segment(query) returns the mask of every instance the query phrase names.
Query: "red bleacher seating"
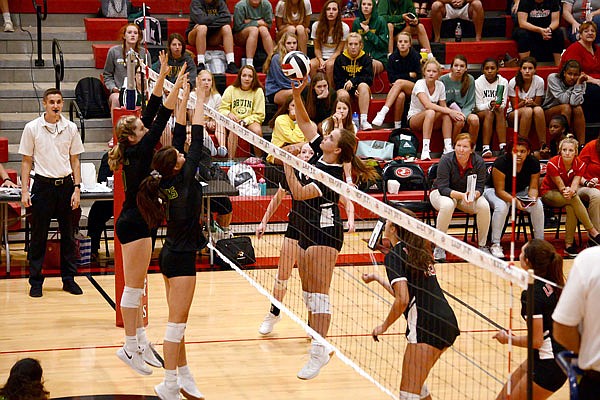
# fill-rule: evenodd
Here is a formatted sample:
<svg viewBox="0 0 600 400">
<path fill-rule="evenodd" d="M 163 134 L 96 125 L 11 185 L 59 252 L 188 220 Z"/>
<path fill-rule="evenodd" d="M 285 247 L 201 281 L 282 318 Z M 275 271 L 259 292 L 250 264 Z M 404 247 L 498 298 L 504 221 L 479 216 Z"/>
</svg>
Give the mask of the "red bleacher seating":
<svg viewBox="0 0 600 400">
<path fill-rule="evenodd" d="M 0 163 L 4 163 L 8 162 L 8 142 L 9 144 L 8 138 L 4 137 L 0 137 Z"/>
<path fill-rule="evenodd" d="M 84 18 L 84 23 L 88 41 L 113 41 L 117 42 L 120 41 L 119 32 L 122 27 L 128 23 L 127 19 L 123 18 Z"/>
<path fill-rule="evenodd" d="M 516 42 L 512 40 L 486 40 L 475 43 L 470 41 L 456 42 L 445 42 L 445 63 L 450 64 L 454 57 L 459 54 L 462 54 L 466 56 L 469 63 L 474 64 L 481 64 L 486 58 L 491 57 L 497 58 L 502 57 L 507 53 L 514 55 L 513 56 L 517 54 L 517 49 Z"/>
</svg>

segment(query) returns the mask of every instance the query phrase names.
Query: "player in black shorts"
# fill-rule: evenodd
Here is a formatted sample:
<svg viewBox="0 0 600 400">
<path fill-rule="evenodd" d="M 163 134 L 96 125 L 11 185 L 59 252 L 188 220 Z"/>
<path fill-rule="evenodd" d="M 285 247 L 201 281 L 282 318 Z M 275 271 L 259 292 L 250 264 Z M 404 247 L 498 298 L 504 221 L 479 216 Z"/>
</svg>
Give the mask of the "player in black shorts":
<svg viewBox="0 0 600 400">
<path fill-rule="evenodd" d="M 183 82 L 183 67 L 174 87 L 161 107 L 164 80 L 169 72 L 168 58 L 162 50 L 159 56 L 161 67 L 159 76 L 143 116 L 139 118 L 133 115 L 123 116 L 117 123 L 115 129 L 117 143 L 109 153 L 109 166 L 113 172 L 122 168 L 122 177 L 125 196 L 122 210 L 116 222 L 115 232 L 122 246 L 122 256 L 125 285 L 120 304 L 125 333 L 125 345 L 116 352 L 118 357 L 140 374 L 148 375 L 153 372 L 145 363 L 158 367 L 163 366 L 155 356 L 146 337 L 141 308 L 141 300 L 144 290 L 144 284 L 152 250 L 152 244 L 149 227 L 142 218 L 136 204 L 136 198 L 140 182 L 149 174 L 154 149 L 159 140 L 176 103 L 177 93 Z"/>
<path fill-rule="evenodd" d="M 534 356 L 533 385 L 533 400 L 545 399 L 561 388 L 566 380 L 566 376 L 553 357 L 565 348 L 555 341 L 552 334 L 553 326 L 552 314 L 558 301 L 564 281 L 563 268 L 563 259 L 549 242 L 539 239 L 534 239 L 522 247 L 519 258 L 521 267 L 526 270 L 533 269 L 535 275 L 557 284 L 557 287 L 535 279 L 534 286 L 533 338 Z M 511 376 L 511 399 L 525 399 L 527 392 L 527 360 L 525 360 Z M 512 337 L 512 345 L 519 347 L 527 347 L 527 334 Z M 503 344 L 508 344 L 508 332 L 501 330 L 493 337 Z M 527 303 L 526 299 L 527 291 L 523 291 L 521 297 L 522 306 L 521 315 L 526 318 Z M 507 399 L 507 386 L 506 384 L 496 399 Z"/>
<path fill-rule="evenodd" d="M 299 272 L 302 283 L 304 301 L 309 311 L 309 322 L 311 327 L 324 338 L 327 334 L 331 319 L 329 291 L 337 256 L 343 245 L 343 227 L 338 206 L 340 195 L 324 183 L 310 178 L 309 183 L 303 185 L 297 178 L 293 168 L 288 164 L 284 164 L 288 185 L 294 199 L 304 202 L 305 216 L 300 222 L 302 234 L 299 239 L 300 255 Z M 344 163 L 351 163 L 352 169 L 360 179 L 368 180 L 376 177 L 376 172 L 364 164 L 355 155 L 357 140 L 353 132 L 343 129 L 334 129 L 325 137 L 319 136 L 316 125 L 311 122 L 301 97 L 301 93 L 308 83 L 306 77 L 299 86 L 293 85 L 293 95 L 296 106 L 296 114 L 297 122 L 315 154 L 309 162 L 339 180 L 344 180 Z M 330 360 L 330 354 L 322 343 L 313 340 L 308 363 L 300 370 L 297 376 L 301 379 L 311 379 L 317 376 L 320 370 Z"/>
<path fill-rule="evenodd" d="M 407 323 L 406 337 L 408 342 L 403 359 L 399 399 L 404 400 L 414 400 L 431 398 L 425 382 L 431 369 L 445 350 L 452 345 L 460 332 L 455 314 L 445 298 L 437 279 L 430 242 L 423 238 L 387 220 L 383 234 L 392 243 L 392 248 L 384 259 L 387 275 L 387 280 L 376 274 L 363 274 L 362 278 L 367 284 L 375 280 L 396 298 L 384 322 L 372 331 L 373 338 L 378 342 L 378 336 L 382 334 L 404 313 Z M 415 214 L 407 210 L 401 210 L 415 219 Z"/>
<path fill-rule="evenodd" d="M 198 169 L 203 167 L 210 156 L 203 148 L 204 124 L 203 100 L 204 92 L 196 81 L 196 106 L 192 122 L 192 140 L 187 155 L 183 154 L 186 137 L 186 105 L 189 94 L 189 86 L 184 78 L 182 102 L 176 114 L 176 123 L 173 134 L 173 146 L 163 147 L 154 156 L 152 163 L 153 172 L 141 183 L 137 198 L 137 204 L 144 219 L 151 228 L 157 226 L 167 219 L 167 233 L 159 258 L 159 266 L 165 278 L 166 294 L 169 311 L 168 321 L 163 344 L 165 364 L 165 380 L 154 388 L 161 399 L 179 398 L 180 389 L 187 399 L 204 399 L 203 394 L 198 389 L 187 364 L 184 336 L 190 307 L 192 302 L 196 283 L 196 272 L 195 265 L 197 250 L 204 247 L 207 242 L 202 232 L 200 217 L 202 206 L 202 187 L 196 176 Z"/>
</svg>

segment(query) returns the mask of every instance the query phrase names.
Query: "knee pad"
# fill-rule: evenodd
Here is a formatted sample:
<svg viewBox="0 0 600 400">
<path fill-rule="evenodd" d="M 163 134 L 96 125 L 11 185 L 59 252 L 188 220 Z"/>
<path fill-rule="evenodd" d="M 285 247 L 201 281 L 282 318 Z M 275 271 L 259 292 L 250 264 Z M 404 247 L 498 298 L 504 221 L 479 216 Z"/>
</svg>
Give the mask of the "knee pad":
<svg viewBox="0 0 600 400">
<path fill-rule="evenodd" d="M 141 302 L 141 298 L 143 295 L 143 288 L 134 288 L 125 286 L 122 295 L 120 305 L 123 308 L 138 308 Z"/>
<path fill-rule="evenodd" d="M 399 400 L 420 400 L 420 395 L 403 391 L 400 391 L 399 396 Z"/>
<path fill-rule="evenodd" d="M 420 395 L 420 399 L 424 399 L 431 395 L 426 384 L 424 383 L 422 387 L 422 389 Z"/>
<path fill-rule="evenodd" d="M 310 299 L 309 301 L 310 305 L 309 310 L 314 314 L 331 314 L 330 307 L 330 302 L 329 295 L 320 293 L 311 293 Z"/>
<path fill-rule="evenodd" d="M 302 295 L 304 303 L 309 311 L 311 311 L 310 307 L 310 303 L 311 293 L 304 291 L 303 290 Z"/>
<path fill-rule="evenodd" d="M 186 327 L 186 323 L 178 323 L 168 322 L 165 334 L 164 340 L 174 343 L 180 343 L 184 335 Z"/>
<path fill-rule="evenodd" d="M 274 285 L 274 290 L 287 290 L 287 280 L 280 280 L 279 278 L 275 278 Z"/>
</svg>

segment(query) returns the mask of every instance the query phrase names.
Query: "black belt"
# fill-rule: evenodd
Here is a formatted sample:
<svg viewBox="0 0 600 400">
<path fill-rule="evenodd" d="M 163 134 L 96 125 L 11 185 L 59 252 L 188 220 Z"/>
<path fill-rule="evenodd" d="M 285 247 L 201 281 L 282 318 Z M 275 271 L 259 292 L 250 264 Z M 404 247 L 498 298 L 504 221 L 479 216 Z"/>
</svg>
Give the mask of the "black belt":
<svg viewBox="0 0 600 400">
<path fill-rule="evenodd" d="M 583 372 L 583 376 L 588 379 L 595 381 L 600 382 L 600 372 L 593 370 L 584 370 Z"/>
<path fill-rule="evenodd" d="M 39 175 L 34 175 L 33 179 L 38 182 L 48 184 L 55 186 L 61 186 L 68 183 L 73 183 L 72 176 L 70 175 L 60 178 L 52 178 L 46 177 Z"/>
</svg>

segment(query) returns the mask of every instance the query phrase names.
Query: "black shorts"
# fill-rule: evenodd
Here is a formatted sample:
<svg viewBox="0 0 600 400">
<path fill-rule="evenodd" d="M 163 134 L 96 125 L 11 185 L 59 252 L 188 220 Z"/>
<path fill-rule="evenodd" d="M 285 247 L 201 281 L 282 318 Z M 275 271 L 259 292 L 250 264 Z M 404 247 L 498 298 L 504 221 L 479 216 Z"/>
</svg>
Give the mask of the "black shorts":
<svg viewBox="0 0 600 400">
<path fill-rule="evenodd" d="M 167 247 L 163 247 L 159 256 L 159 265 L 161 273 L 168 278 L 183 276 L 196 276 L 196 271 L 195 265 L 196 263 L 196 252 L 176 252 L 172 251 Z"/>
<path fill-rule="evenodd" d="M 541 360 L 535 357 L 534 362 L 533 381 L 541 387 L 552 392 L 555 392 L 561 388 L 567 379 L 565 374 L 554 359 L 549 359 Z"/>
<path fill-rule="evenodd" d="M 213 35 L 219 32 L 222 28 L 222 26 L 220 27 L 207 27 L 207 31 L 206 36 L 207 39 Z M 185 39 L 187 40 L 190 33 L 195 27 L 196 25 L 192 26 L 188 26 L 185 33 Z M 194 43 L 189 43 L 189 39 L 188 44 L 193 46 L 197 45 Z"/>
<path fill-rule="evenodd" d="M 232 204 L 229 197 L 211 197 L 210 201 L 211 213 L 215 212 L 219 215 L 226 215 L 232 213 Z"/>
<path fill-rule="evenodd" d="M 305 231 L 300 236 L 298 245 L 304 250 L 305 250 L 312 246 L 322 246 L 335 248 L 337 251 L 341 251 L 343 244 L 343 226 L 341 222 L 337 222 L 333 227 L 321 228 L 309 225 Z"/>
<path fill-rule="evenodd" d="M 270 94 L 266 96 L 267 101 L 268 103 L 275 104 L 274 98 L 276 94 L 277 93 L 272 93 L 274 94 Z"/>
<path fill-rule="evenodd" d="M 118 217 L 115 227 L 115 231 L 121 244 L 126 244 L 144 238 L 150 238 L 151 234 L 148 226 L 137 208 L 130 208 L 132 209 L 123 210 Z"/>
<path fill-rule="evenodd" d="M 299 227 L 299 220 L 300 216 L 298 216 L 295 212 L 291 211 L 288 216 L 289 222 L 284 237 L 298 241 L 299 241 L 301 235 L 301 231 Z"/>
<path fill-rule="evenodd" d="M 431 331 L 421 328 L 417 326 L 417 343 L 424 343 L 436 348 L 440 350 L 443 350 L 451 346 L 452 346 L 459 334 L 459 330 L 450 329 L 446 331 L 431 332 Z M 409 329 L 407 327 L 407 338 L 409 334 Z"/>
</svg>

